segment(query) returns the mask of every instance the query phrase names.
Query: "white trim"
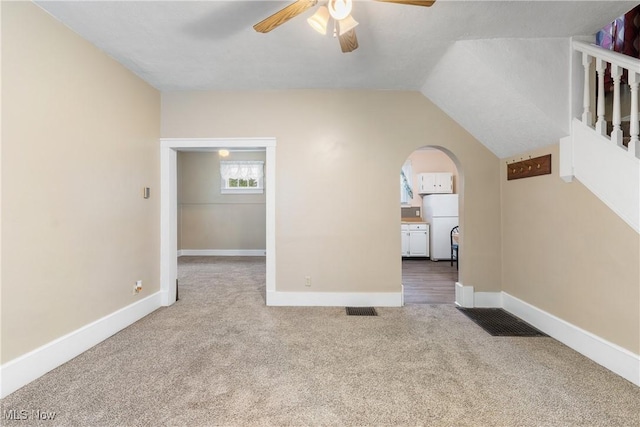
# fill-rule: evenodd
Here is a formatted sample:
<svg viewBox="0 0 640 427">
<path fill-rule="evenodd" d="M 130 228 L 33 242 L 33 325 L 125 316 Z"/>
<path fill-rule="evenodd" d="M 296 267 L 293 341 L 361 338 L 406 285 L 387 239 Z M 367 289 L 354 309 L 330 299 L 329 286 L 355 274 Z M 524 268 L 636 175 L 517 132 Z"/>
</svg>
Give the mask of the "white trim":
<svg viewBox="0 0 640 427">
<path fill-rule="evenodd" d="M 222 188 L 221 190 L 220 188 L 220 194 L 263 194 L 264 192 L 263 188 L 256 189 L 248 188 L 226 189 Z"/>
<path fill-rule="evenodd" d="M 455 304 L 461 307 L 470 308 L 474 306 L 474 286 L 466 286 L 461 283 L 457 282 L 455 284 Z"/>
<path fill-rule="evenodd" d="M 567 136 L 559 140 L 559 175 L 562 180 L 568 183 L 573 181 L 574 176 L 573 163 L 573 141 L 571 136 Z"/>
<path fill-rule="evenodd" d="M 195 151 L 219 148 L 235 149 L 272 147 L 276 147 L 276 139 L 272 137 L 258 137 L 254 138 L 167 138 L 160 138 L 161 148 L 171 148 L 180 151 Z"/>
<path fill-rule="evenodd" d="M 485 308 L 502 308 L 502 292 L 474 292 L 474 286 L 466 286 L 461 283 L 457 282 L 455 284 L 455 304 L 461 307 L 468 308 L 480 307 Z"/>
<path fill-rule="evenodd" d="M 563 320 L 549 313 L 506 293 L 502 291 L 503 308 L 571 348 L 631 382 L 636 385 L 640 386 L 640 356 L 634 353 Z"/>
<path fill-rule="evenodd" d="M 198 249 L 184 249 L 182 250 L 178 250 L 177 255 L 178 257 L 183 256 L 266 256 L 266 249 L 246 250 L 237 250 L 233 249 L 229 250 L 207 249 L 202 250 Z"/>
<path fill-rule="evenodd" d="M 502 292 L 474 292 L 474 307 L 487 308 L 503 308 L 502 296 Z"/>
<path fill-rule="evenodd" d="M 176 300 L 177 260 L 177 154 L 176 150 L 163 146 L 161 149 L 161 193 L 160 197 L 161 211 L 161 222 L 160 275 L 162 299 L 161 302 L 164 307 L 173 304 Z"/>
<path fill-rule="evenodd" d="M 265 179 L 266 229 L 266 292 L 276 292 L 276 236 L 275 234 L 276 214 L 276 142 L 274 138 L 271 145 L 267 146 L 266 150 Z M 271 143 L 269 140 L 264 143 Z"/>
<path fill-rule="evenodd" d="M 273 292 L 266 291 L 267 305 L 272 306 L 345 306 L 361 307 L 365 306 L 384 307 L 402 307 L 402 292 L 378 292 L 374 293 L 340 292 Z"/>
<path fill-rule="evenodd" d="M 10 361 L 0 366 L 0 376 L 1 380 L 0 398 L 3 398 L 50 371 L 72 359 L 159 308 L 161 304 L 161 293 L 157 292 L 149 296 L 114 312 L 17 358 Z"/>
<path fill-rule="evenodd" d="M 593 57 L 603 59 L 607 62 L 620 66 L 628 70 L 633 70 L 637 69 L 637 60 L 630 56 L 607 49 L 594 44 L 574 39 L 572 42 L 573 49 L 587 54 Z"/>
<path fill-rule="evenodd" d="M 266 246 L 266 292 L 275 291 L 276 267 L 275 225 L 276 221 L 275 208 L 275 198 L 276 138 L 160 138 L 161 162 L 161 261 L 161 285 L 162 305 L 167 306 L 176 302 L 177 259 L 178 255 L 177 246 L 177 151 L 205 151 L 218 148 L 236 149 L 253 148 L 264 148 L 266 152 L 265 173 Z"/>
<path fill-rule="evenodd" d="M 473 286 L 465 286 L 460 283 L 456 282 L 456 305 L 467 308 L 480 307 L 501 308 L 518 317 L 569 347 L 636 385 L 640 386 L 640 355 L 635 354 L 630 351 L 593 334 L 509 294 L 505 292 L 473 292 Z"/>
</svg>

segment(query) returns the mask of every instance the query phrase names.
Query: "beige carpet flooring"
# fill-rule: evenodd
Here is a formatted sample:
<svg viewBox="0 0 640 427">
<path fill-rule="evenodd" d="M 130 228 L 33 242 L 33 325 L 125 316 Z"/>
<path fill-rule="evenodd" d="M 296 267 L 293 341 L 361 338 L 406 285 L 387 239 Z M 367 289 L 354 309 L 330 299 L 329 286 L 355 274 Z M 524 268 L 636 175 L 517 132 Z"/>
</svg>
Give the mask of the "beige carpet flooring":
<svg viewBox="0 0 640 427">
<path fill-rule="evenodd" d="M 180 302 L 159 310 L 1 401 L 2 411 L 38 410 L 57 412 L 54 420 L 1 421 L 2 426 L 262 426 L 626 426 L 640 426 L 640 389 L 551 338 L 519 338 L 491 337 L 451 305 L 414 305 L 401 308 L 378 308 L 379 317 L 346 317 L 344 308 L 303 308 L 265 307 L 264 258 L 180 258 Z"/>
</svg>

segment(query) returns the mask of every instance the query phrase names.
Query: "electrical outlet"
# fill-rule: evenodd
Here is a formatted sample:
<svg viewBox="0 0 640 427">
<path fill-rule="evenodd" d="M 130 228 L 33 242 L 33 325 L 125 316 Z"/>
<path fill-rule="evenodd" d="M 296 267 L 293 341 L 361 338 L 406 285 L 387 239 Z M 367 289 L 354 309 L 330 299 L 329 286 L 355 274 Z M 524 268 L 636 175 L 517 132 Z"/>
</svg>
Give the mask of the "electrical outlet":
<svg viewBox="0 0 640 427">
<path fill-rule="evenodd" d="M 142 280 L 137 280 L 135 284 L 133 289 L 133 293 L 134 295 L 139 293 L 142 289 Z"/>
<path fill-rule="evenodd" d="M 311 277 L 309 276 L 305 276 L 305 285 L 306 287 L 310 287 L 311 285 Z"/>
</svg>

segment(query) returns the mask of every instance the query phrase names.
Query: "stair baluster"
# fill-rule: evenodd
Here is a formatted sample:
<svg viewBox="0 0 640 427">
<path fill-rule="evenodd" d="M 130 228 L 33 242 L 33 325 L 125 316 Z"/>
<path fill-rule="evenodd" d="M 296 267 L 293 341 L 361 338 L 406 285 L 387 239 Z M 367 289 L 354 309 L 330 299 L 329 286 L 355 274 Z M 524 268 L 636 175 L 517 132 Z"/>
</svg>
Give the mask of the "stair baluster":
<svg viewBox="0 0 640 427">
<path fill-rule="evenodd" d="M 571 133 L 568 137 L 560 139 L 560 176 L 569 183 L 575 177 L 597 196 L 636 232 L 640 233 L 640 130 L 640 59 L 629 56 L 578 40 L 572 40 L 573 49 L 581 54 L 572 57 L 572 82 L 584 80 L 583 94 L 578 83 L 572 99 L 572 108 Z M 609 107 L 610 88 L 606 87 L 608 74 L 604 69 L 610 69 L 613 88 L 613 106 Z M 629 89 L 629 99 L 623 100 L 621 95 L 622 89 Z M 607 94 L 603 113 L 601 93 L 603 97 L 606 90 Z M 594 90 L 598 91 L 597 97 L 591 102 Z M 597 82 L 593 82 L 595 71 L 597 72 Z M 596 121 L 595 127 L 591 122 L 592 116 Z M 588 111 L 590 106 L 594 107 L 592 114 Z M 595 86 L 589 90 L 590 85 Z M 607 119 L 612 120 L 611 125 Z"/>
<path fill-rule="evenodd" d="M 611 64 L 611 76 L 613 80 L 614 88 L 612 122 L 613 120 L 613 129 L 611 133 L 611 141 L 620 147 L 623 147 L 623 134 L 621 126 L 621 118 L 620 95 L 620 85 L 623 69 L 619 66 L 615 64 Z"/>
<path fill-rule="evenodd" d="M 628 146 L 628 153 L 633 156 L 640 158 L 640 148 L 639 133 L 640 129 L 639 120 L 639 107 L 638 92 L 640 84 L 640 74 L 629 71 L 629 84 L 631 93 L 630 130 L 630 140 Z"/>
<path fill-rule="evenodd" d="M 582 64 L 584 68 L 584 77 L 583 100 L 583 106 L 582 121 L 585 125 L 590 126 L 592 125 L 592 115 L 590 105 L 590 65 L 592 61 L 592 57 L 584 51 L 582 57 Z"/>
<path fill-rule="evenodd" d="M 597 97 L 597 119 L 595 127 L 596 131 L 601 135 L 606 136 L 607 132 L 607 124 L 605 118 L 605 96 L 604 85 L 605 73 L 607 62 L 600 58 L 596 58 L 596 66 L 598 86 Z"/>
</svg>

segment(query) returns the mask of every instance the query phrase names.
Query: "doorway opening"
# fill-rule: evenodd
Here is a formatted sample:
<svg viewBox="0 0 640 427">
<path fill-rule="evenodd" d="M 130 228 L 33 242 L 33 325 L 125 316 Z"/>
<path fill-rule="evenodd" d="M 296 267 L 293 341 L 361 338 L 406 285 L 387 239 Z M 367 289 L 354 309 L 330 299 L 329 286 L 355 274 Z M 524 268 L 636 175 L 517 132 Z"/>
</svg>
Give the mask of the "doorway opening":
<svg viewBox="0 0 640 427">
<path fill-rule="evenodd" d="M 455 285 L 459 280 L 460 269 L 463 264 L 460 257 L 462 244 L 463 214 L 463 176 L 458 160 L 450 151 L 443 147 L 426 146 L 416 150 L 409 155 L 402 168 L 400 189 L 401 195 L 402 276 L 404 301 L 405 305 L 418 304 L 455 304 Z M 452 243 L 456 245 L 452 251 Z"/>
<path fill-rule="evenodd" d="M 268 305 L 268 295 L 275 292 L 275 172 L 276 154 L 275 150 L 276 142 L 274 138 L 218 139 L 171 139 L 161 139 L 161 266 L 160 266 L 162 305 L 167 306 L 173 304 L 176 300 L 177 286 L 176 287 L 178 256 L 178 159 L 177 152 L 182 151 L 216 151 L 221 149 L 232 150 L 265 150 L 264 184 L 265 212 L 265 222 L 266 292 L 265 299 Z"/>
<path fill-rule="evenodd" d="M 235 149 L 222 148 L 201 150 L 177 151 L 177 214 L 178 268 L 177 301 L 199 285 L 222 291 L 226 287 L 219 279 L 226 277 L 230 271 L 244 272 L 258 269 L 264 271 L 266 240 L 266 218 L 264 185 L 264 166 L 266 153 L 264 148 L 249 148 Z M 259 280 L 262 297 L 264 298 L 264 272 Z M 259 271 L 253 271 L 250 277 L 254 280 L 260 276 Z M 236 273 L 236 285 L 243 275 Z"/>
</svg>

